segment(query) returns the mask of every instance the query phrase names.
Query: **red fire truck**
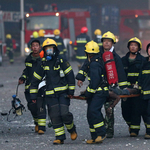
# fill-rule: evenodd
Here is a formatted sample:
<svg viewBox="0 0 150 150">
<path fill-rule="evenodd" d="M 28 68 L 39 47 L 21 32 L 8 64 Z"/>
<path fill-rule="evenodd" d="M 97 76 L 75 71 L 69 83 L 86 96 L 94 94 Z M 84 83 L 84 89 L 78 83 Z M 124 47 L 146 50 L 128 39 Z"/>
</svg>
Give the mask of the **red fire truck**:
<svg viewBox="0 0 150 150">
<path fill-rule="evenodd" d="M 80 32 L 81 27 L 86 26 L 88 29 L 88 34 L 91 38 L 91 29 L 90 14 L 88 11 L 81 9 L 72 9 L 70 10 L 66 10 L 58 12 L 36 12 L 28 14 L 26 14 L 25 34 L 25 40 L 26 46 L 24 47 L 28 47 L 27 46 L 27 44 L 32 36 L 33 31 L 39 31 L 40 29 L 44 29 L 45 31 L 45 37 L 54 37 L 53 32 L 55 29 L 59 29 L 61 32 L 61 36 L 64 40 L 64 43 L 68 50 L 68 58 L 70 58 L 73 56 L 73 52 L 71 44 L 72 43 L 75 41 L 75 38 Z M 25 48 L 26 50 L 24 51 L 29 51 L 27 50 L 29 49 Z"/>
<path fill-rule="evenodd" d="M 143 47 L 142 45 L 142 49 L 146 50 L 146 46 L 149 42 L 150 44 L 150 10 L 121 10 L 120 13 L 120 17 L 119 32 L 119 43 L 117 44 L 121 45 L 120 48 L 120 50 L 125 48 L 127 47 L 127 43 L 129 39 L 135 36 L 139 38 L 141 40 Z"/>
</svg>

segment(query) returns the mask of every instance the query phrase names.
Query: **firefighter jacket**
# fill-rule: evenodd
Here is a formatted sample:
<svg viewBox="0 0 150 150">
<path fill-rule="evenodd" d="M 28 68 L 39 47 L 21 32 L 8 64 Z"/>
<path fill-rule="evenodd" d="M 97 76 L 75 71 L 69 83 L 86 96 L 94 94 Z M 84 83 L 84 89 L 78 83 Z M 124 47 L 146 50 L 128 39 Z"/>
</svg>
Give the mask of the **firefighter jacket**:
<svg viewBox="0 0 150 150">
<path fill-rule="evenodd" d="M 42 64 L 37 67 L 35 72 L 33 74 L 33 78 L 30 89 L 30 93 L 31 99 L 35 99 L 37 98 L 38 86 L 39 83 L 45 75 L 46 81 L 46 86 L 45 97 L 56 97 L 60 95 L 61 94 L 65 93 L 69 95 L 73 95 L 74 94 L 75 86 L 75 81 L 74 74 L 72 68 L 69 63 L 65 60 L 56 55 L 53 59 L 48 61 L 44 58 L 42 60 Z"/>
<path fill-rule="evenodd" d="M 59 55 L 64 55 L 62 54 L 66 53 L 67 49 L 66 49 L 62 38 L 60 37 L 58 38 L 54 37 L 54 41 L 57 43 L 57 47 L 60 52 Z"/>
<path fill-rule="evenodd" d="M 101 63 L 100 55 L 98 54 L 94 56 L 90 59 L 88 70 L 88 76 L 89 84 L 86 90 L 85 95 L 86 97 L 91 98 L 92 98 L 93 94 L 98 94 L 100 96 L 108 96 L 108 87 L 106 86 L 102 86 L 104 73 L 104 66 L 102 62 Z"/>
<path fill-rule="evenodd" d="M 116 66 L 118 77 L 118 84 L 121 89 L 123 89 L 127 87 L 127 80 L 125 72 L 123 66 L 120 56 L 116 53 L 114 49 L 113 50 L 112 52 L 113 54 Z M 88 61 L 86 60 L 83 65 L 79 71 L 79 72 L 76 77 L 77 81 L 78 80 L 84 81 L 87 74 L 86 69 L 87 71 Z M 104 52 L 103 47 L 101 47 L 100 50 L 100 55 L 102 61 L 102 55 Z"/>
<path fill-rule="evenodd" d="M 29 93 L 30 84 L 31 86 L 31 81 L 33 76 L 33 72 L 34 72 L 36 67 L 39 65 L 40 65 L 41 59 L 40 57 L 35 58 L 31 55 L 33 54 L 31 52 L 30 55 L 26 58 L 25 63 L 26 68 L 24 69 L 22 74 L 20 78 L 18 78 L 24 81 L 25 81 L 25 91 L 28 91 Z"/>
<path fill-rule="evenodd" d="M 83 60 L 84 60 L 88 57 L 85 56 L 85 51 L 84 53 L 86 42 L 87 44 L 90 40 L 90 37 L 86 34 L 84 33 L 82 33 L 76 37 L 76 40 L 74 45 L 74 49 L 76 52 L 76 59 Z"/>
<path fill-rule="evenodd" d="M 100 48 L 102 45 L 101 39 L 103 37 L 99 35 L 98 34 L 94 40 L 99 46 Z"/>
<path fill-rule="evenodd" d="M 144 63 L 139 76 L 138 83 L 138 84 L 141 88 L 139 89 L 141 89 L 141 93 L 143 97 L 144 100 L 149 99 L 150 99 L 150 64 L 149 57 L 145 58 L 148 60 L 145 62 Z"/>
<path fill-rule="evenodd" d="M 6 51 L 13 50 L 13 46 L 12 39 L 6 39 L 6 50 L 8 50 Z"/>
<path fill-rule="evenodd" d="M 126 75 L 127 76 L 128 86 L 131 88 L 133 88 L 134 84 L 137 84 L 135 83 L 139 81 L 138 80 L 139 74 L 145 61 L 146 61 L 146 58 L 144 57 L 139 53 L 137 55 L 134 61 L 133 62 L 129 62 L 129 58 L 130 52 L 128 52 L 123 58 L 122 56 L 122 61 Z"/>
</svg>

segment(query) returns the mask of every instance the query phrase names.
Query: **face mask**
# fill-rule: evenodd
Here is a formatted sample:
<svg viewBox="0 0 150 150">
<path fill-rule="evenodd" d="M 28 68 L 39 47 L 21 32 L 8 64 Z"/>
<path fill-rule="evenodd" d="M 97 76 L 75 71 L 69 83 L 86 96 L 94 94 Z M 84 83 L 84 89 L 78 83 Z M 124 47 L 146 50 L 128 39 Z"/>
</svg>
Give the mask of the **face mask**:
<svg viewBox="0 0 150 150">
<path fill-rule="evenodd" d="M 49 48 L 51 49 L 47 49 L 46 52 L 47 55 L 53 55 L 53 48 Z"/>
<path fill-rule="evenodd" d="M 46 57 L 47 60 L 51 60 L 54 55 L 55 55 L 54 48 L 51 46 L 45 48 L 45 52 L 47 56 Z"/>
</svg>

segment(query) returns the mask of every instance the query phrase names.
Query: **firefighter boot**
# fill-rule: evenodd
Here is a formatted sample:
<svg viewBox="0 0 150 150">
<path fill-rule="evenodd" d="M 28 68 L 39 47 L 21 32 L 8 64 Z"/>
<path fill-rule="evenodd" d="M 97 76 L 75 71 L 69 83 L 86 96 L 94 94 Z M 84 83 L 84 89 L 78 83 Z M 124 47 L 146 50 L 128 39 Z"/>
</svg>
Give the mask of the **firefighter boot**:
<svg viewBox="0 0 150 150">
<path fill-rule="evenodd" d="M 58 140 L 54 140 L 53 143 L 55 145 L 64 144 L 64 141 L 62 140 L 56 139 Z"/>
<path fill-rule="evenodd" d="M 35 132 L 38 132 L 38 125 L 35 125 Z"/>
<path fill-rule="evenodd" d="M 150 139 L 150 135 L 146 133 L 144 137 L 146 139 Z"/>
<path fill-rule="evenodd" d="M 96 143 L 102 143 L 103 141 L 106 137 L 107 136 L 98 136 L 95 140 Z"/>
<path fill-rule="evenodd" d="M 87 139 L 86 144 L 96 144 L 95 140 L 91 139 L 92 140 L 88 140 Z"/>
<path fill-rule="evenodd" d="M 39 130 L 38 133 L 39 134 L 41 135 L 45 133 L 44 132 L 43 130 Z"/>
<path fill-rule="evenodd" d="M 77 136 L 77 133 L 74 131 L 71 133 L 70 134 L 72 140 L 76 140 Z"/>
</svg>

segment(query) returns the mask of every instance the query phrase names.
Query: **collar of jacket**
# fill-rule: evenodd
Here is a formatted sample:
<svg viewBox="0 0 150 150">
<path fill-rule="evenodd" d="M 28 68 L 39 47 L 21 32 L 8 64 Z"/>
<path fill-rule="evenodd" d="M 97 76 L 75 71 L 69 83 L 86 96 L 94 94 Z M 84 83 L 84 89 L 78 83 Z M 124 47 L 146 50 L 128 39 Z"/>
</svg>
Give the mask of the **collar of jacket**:
<svg viewBox="0 0 150 150">
<path fill-rule="evenodd" d="M 113 45 L 109 51 L 111 50 L 112 53 L 115 53 L 115 49 Z M 104 48 L 102 47 L 104 46 L 100 47 L 100 51 L 103 55 L 104 51 Z"/>
<path fill-rule="evenodd" d="M 33 53 L 32 51 L 26 59 L 28 61 L 34 61 L 32 58 L 32 53 Z M 41 60 L 40 56 L 39 58 L 35 59 L 37 60 Z"/>
<path fill-rule="evenodd" d="M 141 60 L 141 54 L 138 52 L 135 59 L 137 62 L 137 60 Z M 129 51 L 126 55 L 126 59 L 129 59 L 130 52 Z"/>
<path fill-rule="evenodd" d="M 97 60 L 95 59 L 100 59 L 100 53 L 97 54 L 90 59 L 90 62 Z"/>
</svg>

